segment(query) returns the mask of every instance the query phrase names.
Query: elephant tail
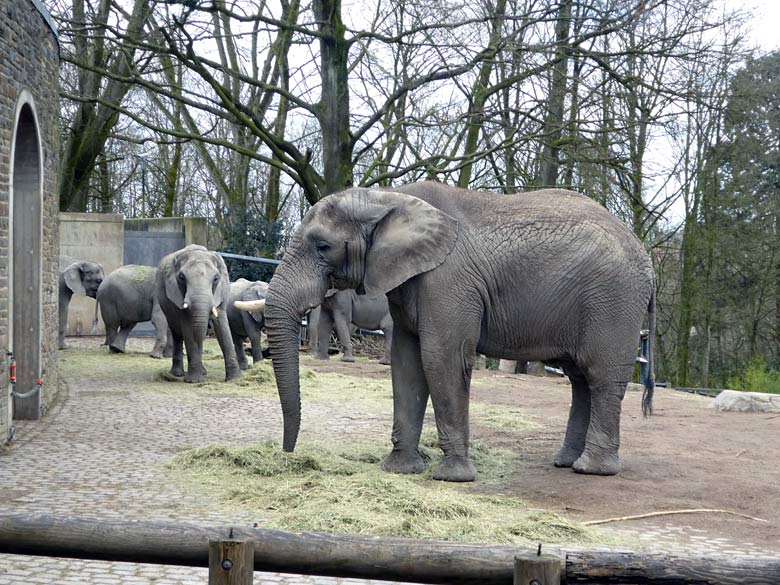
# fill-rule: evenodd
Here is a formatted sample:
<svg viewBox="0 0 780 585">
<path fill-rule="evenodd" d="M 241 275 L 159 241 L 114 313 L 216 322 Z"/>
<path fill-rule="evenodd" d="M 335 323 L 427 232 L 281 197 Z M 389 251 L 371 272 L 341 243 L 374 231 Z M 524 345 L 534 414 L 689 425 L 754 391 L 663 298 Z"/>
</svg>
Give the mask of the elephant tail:
<svg viewBox="0 0 780 585">
<path fill-rule="evenodd" d="M 653 283 L 653 290 L 648 305 L 648 340 L 647 363 L 648 373 L 645 382 L 645 387 L 642 400 L 642 410 L 644 416 L 650 416 L 653 412 L 653 399 L 655 384 L 654 378 L 653 357 L 653 349 L 655 336 L 656 322 L 656 296 L 655 283 Z"/>
<path fill-rule="evenodd" d="M 97 333 L 98 327 L 98 318 L 99 302 L 99 298 L 100 297 L 96 298 L 94 315 L 92 324 L 91 333 L 93 335 Z"/>
</svg>

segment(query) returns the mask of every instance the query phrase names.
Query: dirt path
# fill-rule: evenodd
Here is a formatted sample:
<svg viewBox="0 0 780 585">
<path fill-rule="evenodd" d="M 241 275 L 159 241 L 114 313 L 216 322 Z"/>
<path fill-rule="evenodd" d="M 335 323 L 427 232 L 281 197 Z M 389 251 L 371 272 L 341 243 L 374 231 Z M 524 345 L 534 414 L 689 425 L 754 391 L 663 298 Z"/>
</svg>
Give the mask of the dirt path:
<svg viewBox="0 0 780 585">
<path fill-rule="evenodd" d="M 519 452 L 521 462 L 498 491 L 521 497 L 538 507 L 560 512 L 576 520 L 588 521 L 659 512 L 689 509 L 718 509 L 736 514 L 714 512 L 659 516 L 640 520 L 615 522 L 605 525 L 610 531 L 637 537 L 644 546 L 680 552 L 780 553 L 780 449 L 776 448 L 780 432 L 780 415 L 717 412 L 707 407 L 712 399 L 661 388 L 656 391 L 654 416 L 644 419 L 641 414 L 641 392 L 629 390 L 623 403 L 621 453 L 625 468 L 617 477 L 586 476 L 553 467 L 552 460 L 564 437 L 571 391 L 567 379 L 511 375 L 484 370 L 473 373 L 472 400 L 523 408 L 542 428 L 520 432 L 498 431 L 480 424 L 478 413 L 471 416 L 472 438 Z M 389 377 L 389 369 L 375 364 L 342 364 L 334 360 L 308 364 L 316 371 L 335 371 L 369 377 Z M 766 520 L 762 522 L 735 515 L 740 514 Z"/>
</svg>

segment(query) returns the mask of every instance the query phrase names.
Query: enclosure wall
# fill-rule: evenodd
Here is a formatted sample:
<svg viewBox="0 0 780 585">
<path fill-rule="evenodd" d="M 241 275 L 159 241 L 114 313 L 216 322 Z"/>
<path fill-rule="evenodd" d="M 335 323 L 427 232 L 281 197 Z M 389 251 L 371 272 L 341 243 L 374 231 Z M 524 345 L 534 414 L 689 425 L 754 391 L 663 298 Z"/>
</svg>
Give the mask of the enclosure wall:
<svg viewBox="0 0 780 585">
<path fill-rule="evenodd" d="M 6 350 L 10 345 L 9 271 L 12 236 L 10 229 L 12 174 L 14 166 L 11 150 L 15 137 L 19 137 L 16 124 L 20 111 L 24 110 L 26 116 L 34 115 L 36 139 L 40 144 L 40 170 L 42 187 L 40 261 L 36 258 L 35 263 L 40 262 L 40 372 L 45 382 L 43 403 L 52 404 L 59 385 L 57 369 L 57 315 L 58 197 L 57 190 L 58 156 L 58 78 L 59 52 L 56 34 L 50 25 L 50 17 L 38 2 L 27 0 L 3 0 L 0 12 L 0 389 L 0 446 L 4 443 L 9 431 L 11 402 L 7 389 L 9 364 Z"/>
</svg>

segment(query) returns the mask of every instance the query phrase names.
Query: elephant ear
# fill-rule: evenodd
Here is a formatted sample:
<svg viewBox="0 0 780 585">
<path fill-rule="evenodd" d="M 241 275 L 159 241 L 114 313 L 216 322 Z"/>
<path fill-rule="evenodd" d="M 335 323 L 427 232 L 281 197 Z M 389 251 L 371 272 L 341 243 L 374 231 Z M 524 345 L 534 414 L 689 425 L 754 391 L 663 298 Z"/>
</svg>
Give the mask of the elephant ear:
<svg viewBox="0 0 780 585">
<path fill-rule="evenodd" d="M 86 290 L 82 281 L 82 277 L 81 262 L 76 262 L 69 265 L 63 272 L 64 279 L 67 286 L 74 294 L 86 295 Z"/>
<path fill-rule="evenodd" d="M 230 293 L 230 281 L 228 271 L 225 263 L 222 257 L 215 252 L 210 251 L 209 253 L 213 262 L 218 269 L 220 274 L 220 278 L 215 291 L 214 292 L 214 298 L 220 308 L 226 307 Z"/>
<path fill-rule="evenodd" d="M 376 218 L 375 226 L 369 239 L 363 283 L 366 294 L 384 294 L 417 275 L 431 270 L 442 264 L 453 248 L 458 237 L 458 222 L 454 218 L 419 198 L 396 192 L 372 190 L 368 192 L 369 208 L 375 207 L 369 214 Z"/>
<path fill-rule="evenodd" d="M 170 259 L 161 266 L 163 273 L 163 277 L 165 285 L 165 290 L 167 298 L 180 309 L 183 309 L 184 297 L 177 278 L 179 262 L 178 255 L 174 254 Z"/>
<path fill-rule="evenodd" d="M 332 288 L 330 289 L 328 289 L 326 293 L 324 298 L 327 299 L 335 295 L 338 291 L 338 289 Z"/>
</svg>

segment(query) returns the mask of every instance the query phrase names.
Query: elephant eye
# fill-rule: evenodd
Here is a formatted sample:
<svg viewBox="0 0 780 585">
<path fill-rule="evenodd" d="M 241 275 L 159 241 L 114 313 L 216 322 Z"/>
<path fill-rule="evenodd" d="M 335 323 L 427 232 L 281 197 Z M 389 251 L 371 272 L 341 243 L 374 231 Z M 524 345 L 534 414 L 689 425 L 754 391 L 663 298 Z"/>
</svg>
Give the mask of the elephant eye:
<svg viewBox="0 0 780 585">
<path fill-rule="evenodd" d="M 319 252 L 327 252 L 331 248 L 330 244 L 324 241 L 321 241 L 317 242 L 316 247 Z"/>
<path fill-rule="evenodd" d="M 186 278 L 184 274 L 185 273 L 179 273 L 177 276 L 178 280 L 182 282 L 183 282 L 187 279 Z"/>
</svg>

